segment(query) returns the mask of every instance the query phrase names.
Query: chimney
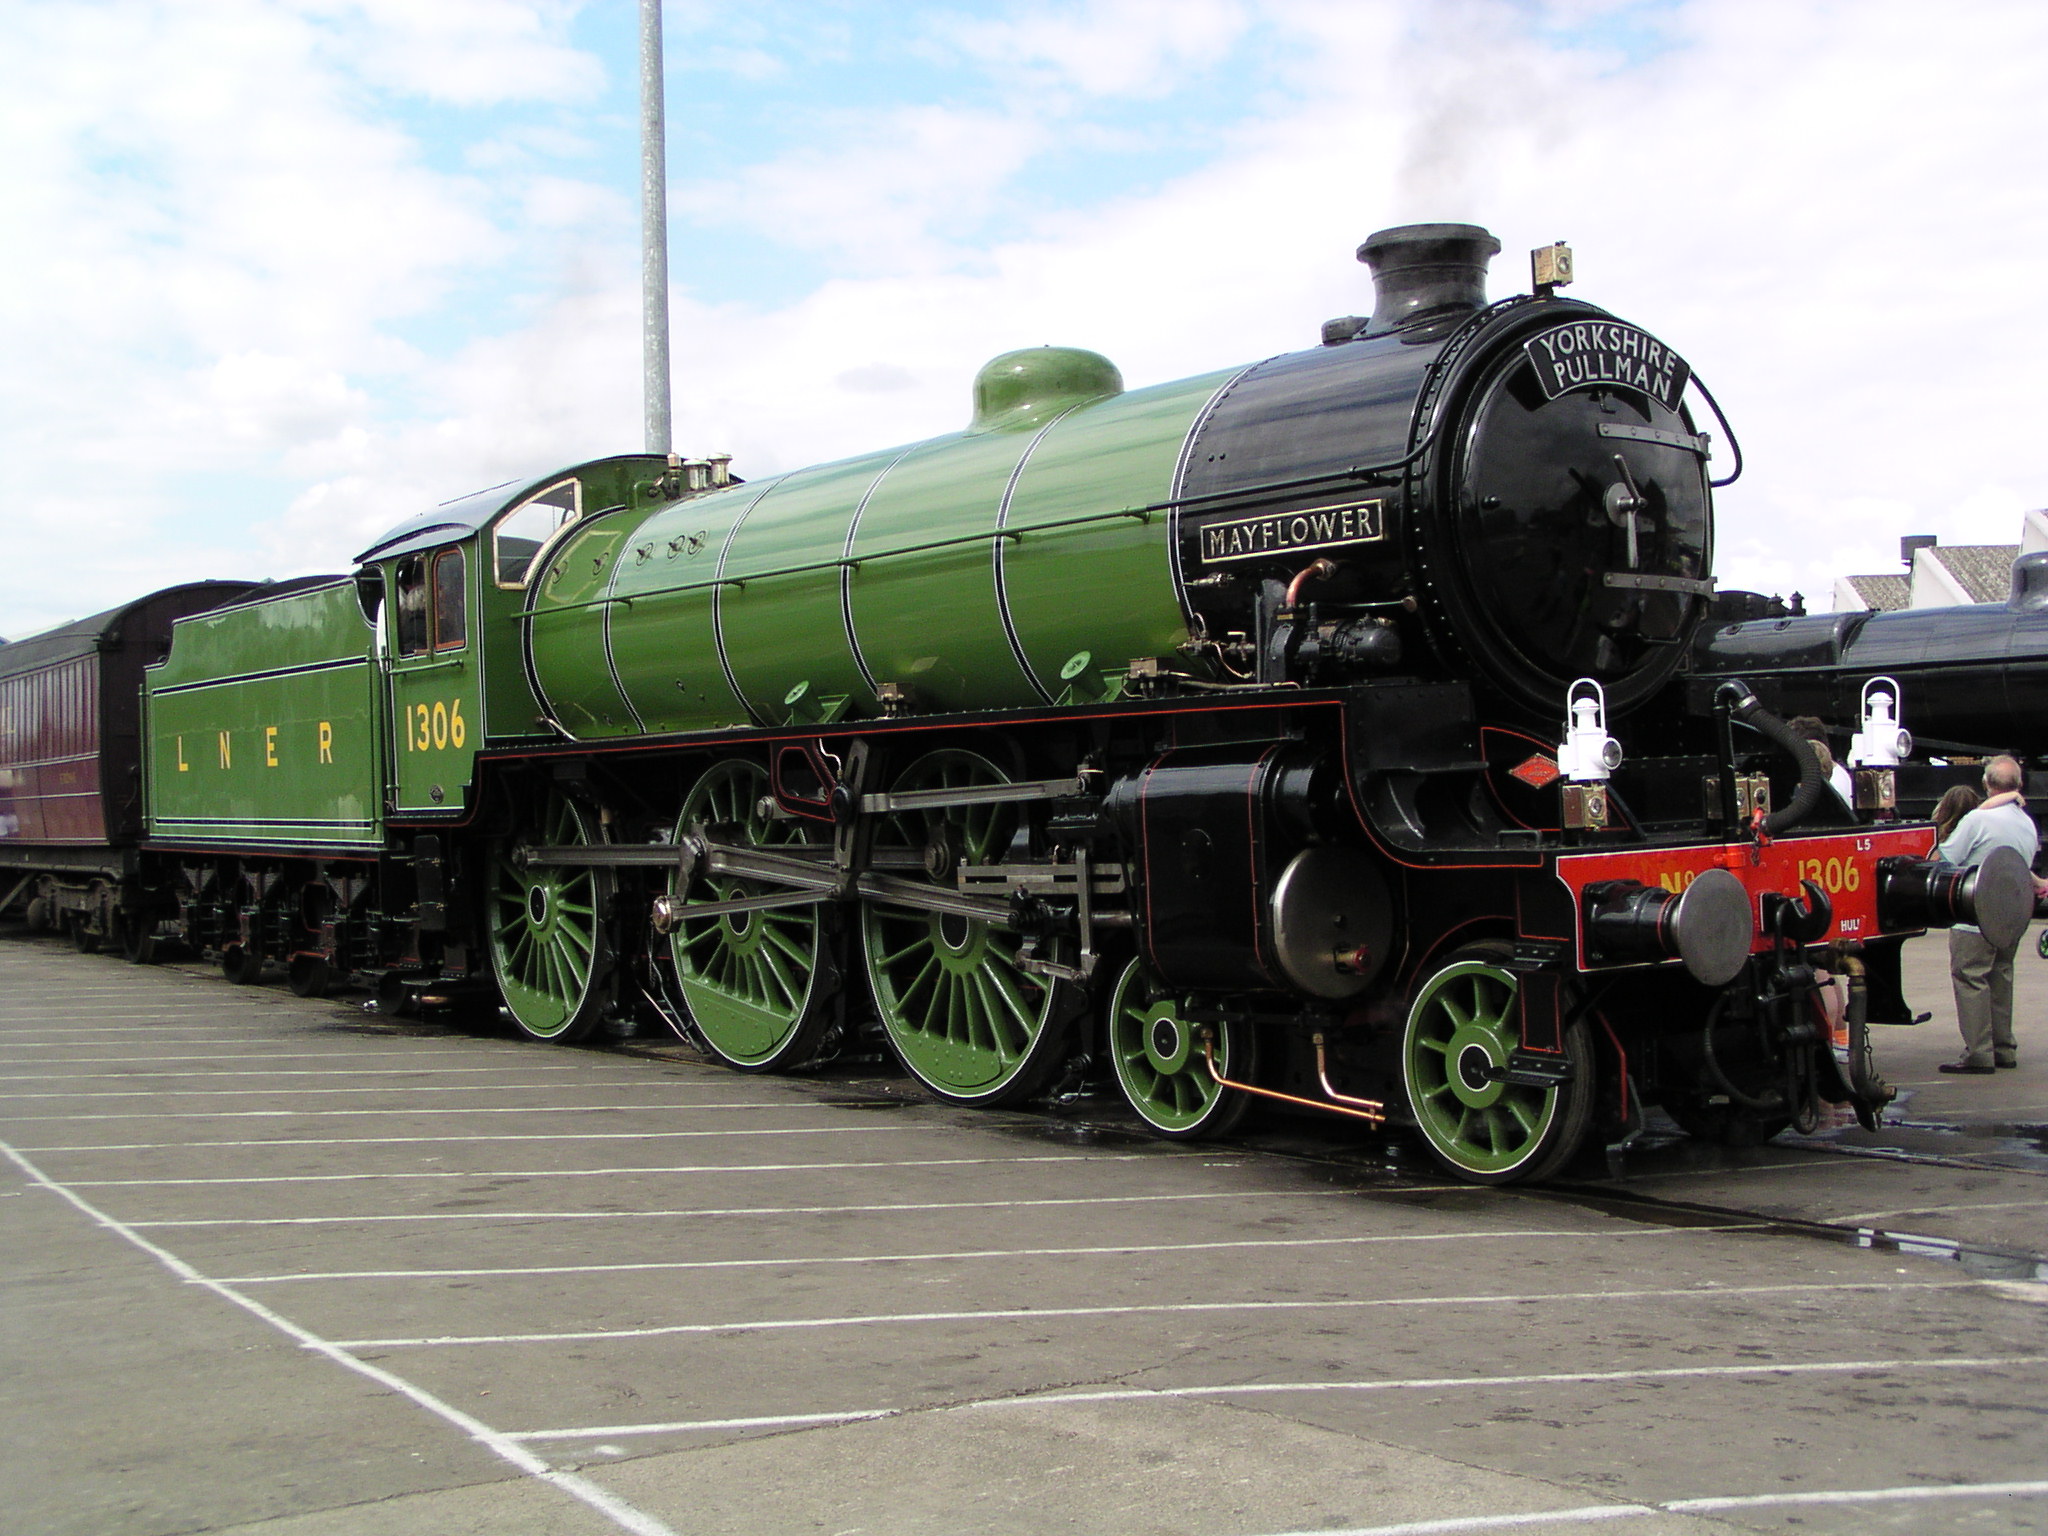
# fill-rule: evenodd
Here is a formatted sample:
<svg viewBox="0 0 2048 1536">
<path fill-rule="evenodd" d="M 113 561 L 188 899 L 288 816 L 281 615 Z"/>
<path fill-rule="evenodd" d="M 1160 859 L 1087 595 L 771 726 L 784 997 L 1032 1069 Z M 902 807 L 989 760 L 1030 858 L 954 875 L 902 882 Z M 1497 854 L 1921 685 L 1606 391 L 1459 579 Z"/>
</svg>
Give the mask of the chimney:
<svg viewBox="0 0 2048 1536">
<path fill-rule="evenodd" d="M 1358 249 L 1357 258 L 1372 268 L 1376 305 L 1363 334 L 1381 334 L 1451 312 L 1476 310 L 1486 303 L 1485 280 L 1489 259 L 1501 249 L 1500 241 L 1482 227 L 1467 224 L 1439 223 L 1395 227 L 1372 234 Z"/>
<path fill-rule="evenodd" d="M 1914 565 L 1918 550 L 1938 546 L 1938 535 L 1912 535 L 1902 537 L 1900 541 L 1900 557 L 1902 562 L 1910 571 Z"/>
</svg>

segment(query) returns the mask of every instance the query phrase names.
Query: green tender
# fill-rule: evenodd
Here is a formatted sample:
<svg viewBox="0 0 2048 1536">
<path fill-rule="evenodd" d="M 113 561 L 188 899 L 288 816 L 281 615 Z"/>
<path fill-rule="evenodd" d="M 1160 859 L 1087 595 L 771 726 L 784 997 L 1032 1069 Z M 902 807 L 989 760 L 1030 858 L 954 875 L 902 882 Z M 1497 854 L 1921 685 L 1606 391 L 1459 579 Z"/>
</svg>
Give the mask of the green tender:
<svg viewBox="0 0 2048 1536">
<path fill-rule="evenodd" d="M 379 677 L 372 658 L 373 636 L 350 580 L 341 580 L 178 620 L 169 657 L 146 672 L 144 736 L 149 838 L 216 847 L 289 847 L 317 851 L 370 851 L 381 846 L 384 728 Z"/>
<path fill-rule="evenodd" d="M 528 656 L 550 715 L 578 738 L 823 721 L 880 713 L 880 687 L 893 684 L 916 710 L 995 709 L 1113 697 L 1133 660 L 1169 656 L 1188 634 L 1173 580 L 1169 518 L 1157 508 L 1172 496 L 1176 462 L 1203 409 L 1233 373 L 1219 373 L 1131 392 L 1077 394 L 1068 372 L 1063 393 L 983 411 L 970 431 L 689 498 L 629 522 L 598 519 L 561 548 L 534 593 Z M 1091 358 L 1113 380 L 1114 370 L 1093 355 L 1042 349 L 1052 364 Z"/>
</svg>

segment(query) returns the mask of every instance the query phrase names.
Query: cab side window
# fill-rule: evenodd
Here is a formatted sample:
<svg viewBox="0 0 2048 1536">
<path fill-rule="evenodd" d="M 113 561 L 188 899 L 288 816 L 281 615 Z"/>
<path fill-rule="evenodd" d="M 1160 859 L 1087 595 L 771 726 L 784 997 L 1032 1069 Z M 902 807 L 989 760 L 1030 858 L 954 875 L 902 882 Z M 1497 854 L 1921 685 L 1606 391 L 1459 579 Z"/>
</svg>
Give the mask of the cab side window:
<svg viewBox="0 0 2048 1536">
<path fill-rule="evenodd" d="M 494 575 L 498 587 L 521 588 L 531 575 L 534 558 L 561 530 L 581 516 L 580 482 L 571 478 L 536 493 L 499 520 L 494 533 Z"/>
<path fill-rule="evenodd" d="M 466 639 L 465 578 L 463 552 L 459 549 L 448 549 L 435 554 L 433 561 L 434 650 L 461 649 Z"/>
<path fill-rule="evenodd" d="M 400 561 L 397 568 L 395 612 L 397 647 L 400 656 L 418 655 L 428 650 L 430 597 L 427 582 L 426 562 L 423 556 L 410 556 Z"/>
</svg>

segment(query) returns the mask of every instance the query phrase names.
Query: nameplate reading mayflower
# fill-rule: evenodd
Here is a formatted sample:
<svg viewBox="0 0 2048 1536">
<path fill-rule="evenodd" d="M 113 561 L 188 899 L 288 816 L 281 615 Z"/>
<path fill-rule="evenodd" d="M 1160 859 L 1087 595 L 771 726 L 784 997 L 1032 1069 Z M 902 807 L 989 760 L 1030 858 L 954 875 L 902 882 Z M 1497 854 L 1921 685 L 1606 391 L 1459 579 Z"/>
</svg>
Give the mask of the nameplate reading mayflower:
<svg viewBox="0 0 2048 1536">
<path fill-rule="evenodd" d="M 1200 530 L 1200 557 L 1205 564 L 1258 558 L 1270 555 L 1337 547 L 1382 539 L 1385 535 L 1382 500 L 1372 500 L 1206 523 Z"/>
<path fill-rule="evenodd" d="M 1574 389 L 1620 386 L 1638 390 L 1655 398 L 1669 409 L 1676 410 L 1690 378 L 1689 365 L 1664 344 L 1637 328 L 1612 321 L 1575 321 L 1542 333 L 1523 344 L 1545 396 L 1552 399 Z"/>
</svg>

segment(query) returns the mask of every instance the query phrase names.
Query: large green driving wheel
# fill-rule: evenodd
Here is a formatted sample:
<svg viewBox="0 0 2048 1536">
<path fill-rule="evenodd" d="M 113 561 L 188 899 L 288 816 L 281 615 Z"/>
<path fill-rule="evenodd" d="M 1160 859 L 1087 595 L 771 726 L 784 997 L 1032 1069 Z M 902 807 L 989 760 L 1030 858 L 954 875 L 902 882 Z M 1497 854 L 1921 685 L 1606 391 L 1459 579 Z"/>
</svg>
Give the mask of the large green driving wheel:
<svg viewBox="0 0 2048 1536">
<path fill-rule="evenodd" d="M 590 845 L 601 841 L 585 812 L 552 789 L 530 803 L 515 838 L 492 844 L 487 877 L 490 954 L 501 995 L 519 1030 L 536 1040 L 567 1041 L 585 1036 L 599 1021 L 607 1000 L 610 954 L 603 918 L 612 892 L 611 871 L 584 866 L 527 863 L 519 856 L 526 847 Z"/>
<path fill-rule="evenodd" d="M 1141 961 L 1133 960 L 1125 968 L 1111 996 L 1108 1015 L 1108 1045 L 1117 1081 L 1127 1101 L 1152 1130 L 1163 1137 L 1192 1140 L 1225 1135 L 1239 1123 L 1251 1103 L 1250 1095 L 1217 1082 L 1218 1075 L 1241 1083 L 1255 1076 L 1255 1036 L 1250 1026 L 1240 1022 L 1195 1026 L 1184 1019 L 1179 999 L 1148 981 Z"/>
<path fill-rule="evenodd" d="M 678 986 L 690 1016 L 708 1046 L 726 1064 L 743 1071 L 770 1071 L 800 1065 L 814 1056 L 831 1019 L 828 1006 L 837 972 L 826 952 L 827 937 L 817 904 L 691 918 L 685 913 L 668 940 Z M 690 791 L 678 819 L 677 840 L 699 823 L 720 840 L 782 850 L 809 842 L 808 823 L 763 815 L 760 804 L 770 790 L 767 771 L 749 760 L 727 760 L 711 766 Z M 669 892 L 697 904 L 773 894 L 774 887 L 723 875 L 695 878 L 684 892 L 672 876 Z"/>
<path fill-rule="evenodd" d="M 1068 1023 L 1059 987 L 1018 963 L 1023 936 L 1002 926 L 954 914 L 870 903 L 862 905 L 862 935 L 872 993 L 889 1038 L 904 1066 L 934 1094 L 951 1102 L 992 1105 L 1027 1097 L 1042 1088 L 1063 1057 Z M 916 852 L 927 870 L 945 871 L 933 884 L 951 890 L 957 863 L 986 864 L 1006 857 L 1020 824 L 1015 804 L 981 804 L 894 813 L 876 828 L 874 851 Z M 911 764 L 894 786 L 896 792 L 966 788 L 1008 782 L 998 767 L 972 752 L 942 749 Z"/>
<path fill-rule="evenodd" d="M 1567 1080 L 1544 1086 L 1504 1081 L 1510 1055 L 1519 1044 L 1518 980 L 1506 966 L 1506 949 L 1489 945 L 1460 950 L 1425 979 L 1414 997 L 1403 1033 L 1400 1063 L 1408 1106 L 1432 1153 L 1456 1174 L 1476 1182 L 1503 1183 L 1545 1178 L 1565 1165 L 1583 1142 L 1589 1123 L 1593 1093 L 1590 1036 L 1583 1021 L 1570 1026 L 1565 1041 Z"/>
</svg>

